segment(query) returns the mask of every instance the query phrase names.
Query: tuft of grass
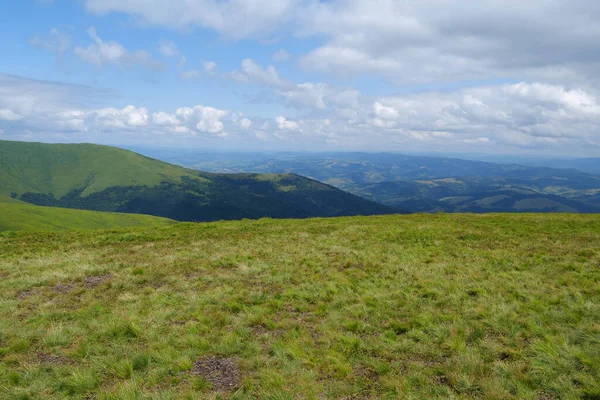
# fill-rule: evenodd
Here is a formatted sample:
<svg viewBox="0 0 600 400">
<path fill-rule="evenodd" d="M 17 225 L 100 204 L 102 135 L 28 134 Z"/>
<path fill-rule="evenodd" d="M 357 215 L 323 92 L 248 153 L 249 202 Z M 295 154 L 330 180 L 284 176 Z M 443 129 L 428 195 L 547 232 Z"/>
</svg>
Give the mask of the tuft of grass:
<svg viewBox="0 0 600 400">
<path fill-rule="evenodd" d="M 597 399 L 600 393 L 600 291 L 600 216 L 567 214 L 479 215 L 444 214 L 299 220 L 259 220 L 101 231 L 0 233 L 0 398 L 194 399 L 397 398 L 432 399 L 462 398 L 517 399 Z"/>
</svg>

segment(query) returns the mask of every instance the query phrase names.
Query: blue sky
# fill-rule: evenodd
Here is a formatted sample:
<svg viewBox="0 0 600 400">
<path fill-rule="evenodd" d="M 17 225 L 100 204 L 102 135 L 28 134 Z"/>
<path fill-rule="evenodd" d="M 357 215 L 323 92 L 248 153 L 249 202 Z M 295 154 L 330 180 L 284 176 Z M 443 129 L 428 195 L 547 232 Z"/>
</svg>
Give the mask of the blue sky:
<svg viewBox="0 0 600 400">
<path fill-rule="evenodd" d="M 390 0 L 195 0 L 25 0 L 0 4 L 0 45 L 4 53 L 0 65 L 0 138 L 4 139 L 254 150 L 378 150 L 495 153 L 526 153 L 587 156 L 600 155 L 600 107 L 598 100 L 600 53 L 599 5 L 591 0 L 558 1 L 432 0 L 399 2 Z"/>
</svg>

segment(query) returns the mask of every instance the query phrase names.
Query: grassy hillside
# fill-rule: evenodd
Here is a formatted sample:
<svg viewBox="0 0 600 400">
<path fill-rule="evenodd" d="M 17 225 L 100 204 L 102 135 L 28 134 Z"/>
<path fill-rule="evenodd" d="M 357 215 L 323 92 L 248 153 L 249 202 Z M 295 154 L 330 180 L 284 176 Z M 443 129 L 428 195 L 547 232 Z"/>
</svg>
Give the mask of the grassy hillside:
<svg viewBox="0 0 600 400">
<path fill-rule="evenodd" d="M 36 206 L 24 203 L 8 198 L 0 196 L 0 231 L 46 230 L 50 231 L 91 229 L 154 226 L 162 226 L 172 224 L 176 222 L 168 219 L 146 215 L 101 212 Z"/>
<path fill-rule="evenodd" d="M 399 210 L 369 201 L 327 185 L 295 175 L 237 174 L 214 174 L 191 170 L 157 161 L 126 150 L 111 147 L 86 144 L 73 144 L 65 145 L 0 141 L 0 194 L 15 196 L 25 202 L 37 205 L 103 211 L 146 214 L 165 217 L 182 221 L 211 221 L 215 220 L 270 217 L 277 218 L 295 218 L 384 214 L 395 213 Z"/>
<path fill-rule="evenodd" d="M 91 233 L 0 233 L 0 398 L 195 399 L 233 398 L 238 399 L 436 399 L 597 399 L 600 395 L 600 225 L 598 216 L 557 214 L 481 215 L 445 214 L 301 220 L 268 220 L 175 225 L 170 227 L 103 231 Z"/>
<path fill-rule="evenodd" d="M 107 146 L 87 144 L 52 144 L 6 141 L 0 141 L 0 194 L 9 195 L 14 192 L 20 194 L 27 192 L 51 193 L 58 197 L 62 197 L 74 189 L 85 188 L 81 195 L 87 195 L 114 186 L 154 186 L 164 181 L 171 182 L 180 182 L 182 176 L 197 177 L 196 172 L 159 161 L 125 150 Z"/>
</svg>

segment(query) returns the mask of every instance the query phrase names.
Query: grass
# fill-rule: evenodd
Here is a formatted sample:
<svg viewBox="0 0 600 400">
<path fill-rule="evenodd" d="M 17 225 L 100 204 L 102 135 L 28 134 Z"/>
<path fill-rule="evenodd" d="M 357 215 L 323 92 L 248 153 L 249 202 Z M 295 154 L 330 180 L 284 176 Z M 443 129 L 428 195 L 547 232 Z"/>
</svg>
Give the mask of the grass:
<svg viewBox="0 0 600 400">
<path fill-rule="evenodd" d="M 27 399 L 95 398 L 100 399 L 351 399 L 473 399 L 600 399 L 600 217 L 587 215 L 459 215 L 440 214 L 301 220 L 267 220 L 174 225 L 165 227 L 62 233 L 0 232 L 0 398 Z M 207 365 L 222 369 L 211 375 Z"/>
<path fill-rule="evenodd" d="M 0 196 L 0 232 L 5 231 L 44 230 L 48 231 L 75 230 L 154 226 L 162 226 L 172 224 L 176 222 L 165 218 L 136 214 L 130 214 L 90 211 L 36 206 Z"/>
<path fill-rule="evenodd" d="M 197 172 L 149 158 L 129 151 L 113 147 L 89 144 L 52 144 L 6 141 L 0 141 L 0 195 L 8 196 L 14 192 L 20 195 L 26 192 L 45 193 L 53 193 L 58 199 L 72 190 L 87 186 L 86 190 L 82 193 L 84 196 L 114 186 L 159 185 L 162 181 L 180 183 L 182 175 L 201 180 Z"/>
</svg>

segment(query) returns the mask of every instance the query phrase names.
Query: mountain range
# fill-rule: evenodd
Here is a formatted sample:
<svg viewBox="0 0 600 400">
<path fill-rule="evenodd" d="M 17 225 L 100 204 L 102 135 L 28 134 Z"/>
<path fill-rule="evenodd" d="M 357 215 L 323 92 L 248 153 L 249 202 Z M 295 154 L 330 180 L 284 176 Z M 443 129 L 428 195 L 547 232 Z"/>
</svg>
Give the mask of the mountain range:
<svg viewBox="0 0 600 400">
<path fill-rule="evenodd" d="M 315 179 L 377 202 L 412 212 L 576 212 L 595 213 L 600 212 L 600 176 L 572 168 L 556 168 L 466 160 L 455 158 L 407 155 L 390 153 L 283 153 L 269 154 L 249 153 L 245 154 L 209 153 L 175 150 L 145 150 L 157 157 L 178 164 L 218 172 L 294 173 Z M 581 160 L 586 165 L 590 165 L 587 160 Z"/>
</svg>

